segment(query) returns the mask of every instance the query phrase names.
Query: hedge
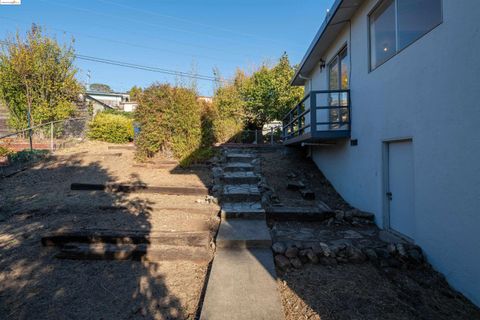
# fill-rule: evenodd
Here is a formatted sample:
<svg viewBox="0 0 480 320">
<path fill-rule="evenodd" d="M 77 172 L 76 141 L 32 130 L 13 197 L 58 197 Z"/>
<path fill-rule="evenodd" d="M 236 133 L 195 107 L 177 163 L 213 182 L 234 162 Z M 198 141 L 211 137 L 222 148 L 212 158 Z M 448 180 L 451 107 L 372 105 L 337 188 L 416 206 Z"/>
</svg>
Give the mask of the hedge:
<svg viewBox="0 0 480 320">
<path fill-rule="evenodd" d="M 198 162 L 211 155 L 211 149 L 213 136 L 211 122 L 209 118 L 210 112 L 203 103 L 197 101 L 197 95 L 195 91 L 187 88 L 175 87 L 165 84 L 154 84 L 143 91 L 140 97 L 138 106 L 135 112 L 135 120 L 140 126 L 140 132 L 136 139 L 137 157 L 141 159 L 152 157 L 157 153 L 171 154 L 180 161 L 180 165 L 187 165 L 193 162 Z"/>
<path fill-rule="evenodd" d="M 89 124 L 89 129 L 88 136 L 90 139 L 103 141 L 113 143 L 126 143 L 133 140 L 134 135 L 133 120 L 123 115 L 99 112 Z"/>
</svg>

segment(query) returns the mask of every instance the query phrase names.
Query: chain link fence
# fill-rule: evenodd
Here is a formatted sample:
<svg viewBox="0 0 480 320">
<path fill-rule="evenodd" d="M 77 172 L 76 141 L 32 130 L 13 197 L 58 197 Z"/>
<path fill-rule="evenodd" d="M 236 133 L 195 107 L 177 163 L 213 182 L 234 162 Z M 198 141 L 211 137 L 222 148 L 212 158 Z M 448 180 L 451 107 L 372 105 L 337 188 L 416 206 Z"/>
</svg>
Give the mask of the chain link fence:
<svg viewBox="0 0 480 320">
<path fill-rule="evenodd" d="M 52 152 L 66 147 L 70 147 L 85 140 L 86 136 L 89 118 L 85 117 L 80 117 L 50 122 L 38 125 L 9 134 L 0 137 L 0 149 L 2 153 L 0 155 L 0 177 L 4 177 L 15 173 L 27 168 L 37 161 L 46 157 Z"/>
</svg>

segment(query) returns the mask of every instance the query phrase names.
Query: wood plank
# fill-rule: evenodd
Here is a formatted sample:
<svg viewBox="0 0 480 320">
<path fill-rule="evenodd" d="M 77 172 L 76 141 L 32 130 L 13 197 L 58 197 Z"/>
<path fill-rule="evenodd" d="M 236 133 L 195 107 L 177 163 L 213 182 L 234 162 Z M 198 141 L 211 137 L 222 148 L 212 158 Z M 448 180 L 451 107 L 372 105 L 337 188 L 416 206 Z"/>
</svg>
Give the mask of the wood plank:
<svg viewBox="0 0 480 320">
<path fill-rule="evenodd" d="M 56 258 L 64 259 L 87 260 L 124 260 L 147 261 L 155 262 L 164 261 L 173 261 L 180 260 L 185 261 L 190 261 L 201 264 L 206 264 L 210 262 L 213 256 L 212 251 L 208 248 L 187 247 L 148 245 L 149 244 L 129 245 L 99 244 L 70 243 L 60 248 L 60 252 L 56 255 Z"/>
<path fill-rule="evenodd" d="M 180 232 L 156 231 L 130 230 L 119 230 L 97 229 L 87 229 L 85 230 L 65 230 L 53 232 L 42 236 L 41 241 L 42 245 L 47 246 L 61 246 L 67 243 L 86 243 L 93 244 L 97 243 L 124 244 L 157 244 L 175 246 L 208 247 L 211 239 L 210 231 Z"/>
<path fill-rule="evenodd" d="M 114 146 L 108 146 L 108 150 L 134 150 L 136 149 L 134 145 L 118 145 Z"/>
<path fill-rule="evenodd" d="M 162 186 L 133 185 L 125 184 L 100 184 L 78 183 L 71 183 L 71 190 L 84 191 L 98 191 L 121 192 L 132 193 L 130 192 L 141 193 L 152 193 L 170 195 L 208 195 L 209 191 L 207 187 L 184 187 Z"/>
</svg>

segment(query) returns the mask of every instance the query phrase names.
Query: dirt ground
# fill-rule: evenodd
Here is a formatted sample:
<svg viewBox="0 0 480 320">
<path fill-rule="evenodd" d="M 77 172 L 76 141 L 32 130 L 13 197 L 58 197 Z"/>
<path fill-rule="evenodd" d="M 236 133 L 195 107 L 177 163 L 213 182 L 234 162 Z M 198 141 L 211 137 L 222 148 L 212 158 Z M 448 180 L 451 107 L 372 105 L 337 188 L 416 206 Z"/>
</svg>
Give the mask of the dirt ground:
<svg viewBox="0 0 480 320">
<path fill-rule="evenodd" d="M 193 169 L 180 169 L 174 165 L 170 168 L 154 169 L 147 167 L 136 167 L 132 150 L 108 150 L 108 143 L 86 142 L 74 147 L 57 152 L 50 160 L 39 163 L 32 168 L 0 181 L 0 319 L 191 319 L 195 317 L 203 288 L 208 266 L 187 261 L 169 261 L 154 263 L 131 261 L 96 261 L 60 260 L 55 258 L 55 249 L 41 247 L 40 237 L 48 232 L 66 229 L 99 229 L 161 231 L 208 231 L 213 235 L 218 227 L 217 206 L 203 201 L 204 196 L 189 196 L 159 195 L 148 193 L 118 193 L 98 191 L 70 191 L 70 183 L 127 183 L 139 185 L 189 187 L 204 187 L 210 184 L 210 169 L 206 166 Z M 123 153 L 112 157 L 111 153 Z"/>
<path fill-rule="evenodd" d="M 399 320 L 404 319 L 480 319 L 480 310 L 459 293 L 452 289 L 441 275 L 433 270 L 426 264 L 413 268 L 382 268 L 370 262 L 365 262 L 360 264 L 342 263 L 334 266 L 306 263 L 300 269 L 290 268 L 286 271 L 277 269 L 278 285 L 281 295 L 286 320 L 308 319 L 312 320 L 383 319 Z M 334 189 L 311 160 L 307 159 L 302 154 L 282 151 L 263 154 L 262 170 L 268 185 L 274 189 L 280 205 L 291 206 L 316 206 L 321 200 L 334 210 L 347 210 L 352 209 Z M 375 226 L 331 225 L 324 223 L 300 222 L 270 222 L 275 230 L 281 230 L 285 235 L 302 236 L 306 233 L 322 242 L 321 235 L 338 233 L 345 228 L 360 231 L 372 228 L 378 230 Z M 287 183 L 300 180 L 315 192 L 316 199 L 312 201 L 304 201 L 298 191 L 287 190 Z"/>
</svg>

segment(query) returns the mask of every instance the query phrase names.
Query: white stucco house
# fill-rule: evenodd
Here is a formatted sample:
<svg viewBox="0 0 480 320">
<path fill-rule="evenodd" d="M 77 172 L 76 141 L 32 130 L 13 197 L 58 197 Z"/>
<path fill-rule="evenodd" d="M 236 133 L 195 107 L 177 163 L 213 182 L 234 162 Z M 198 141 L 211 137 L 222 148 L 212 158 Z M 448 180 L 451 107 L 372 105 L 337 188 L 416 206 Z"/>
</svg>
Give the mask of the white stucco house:
<svg viewBox="0 0 480 320">
<path fill-rule="evenodd" d="M 422 247 L 430 263 L 445 275 L 450 284 L 464 294 L 476 304 L 480 306 L 480 53 L 480 0 L 336 0 L 302 60 L 292 81 L 292 85 L 305 87 L 305 98 L 283 119 L 285 144 L 310 148 L 313 160 L 343 197 L 354 206 L 374 213 L 379 226 L 418 244 Z"/>
</svg>

